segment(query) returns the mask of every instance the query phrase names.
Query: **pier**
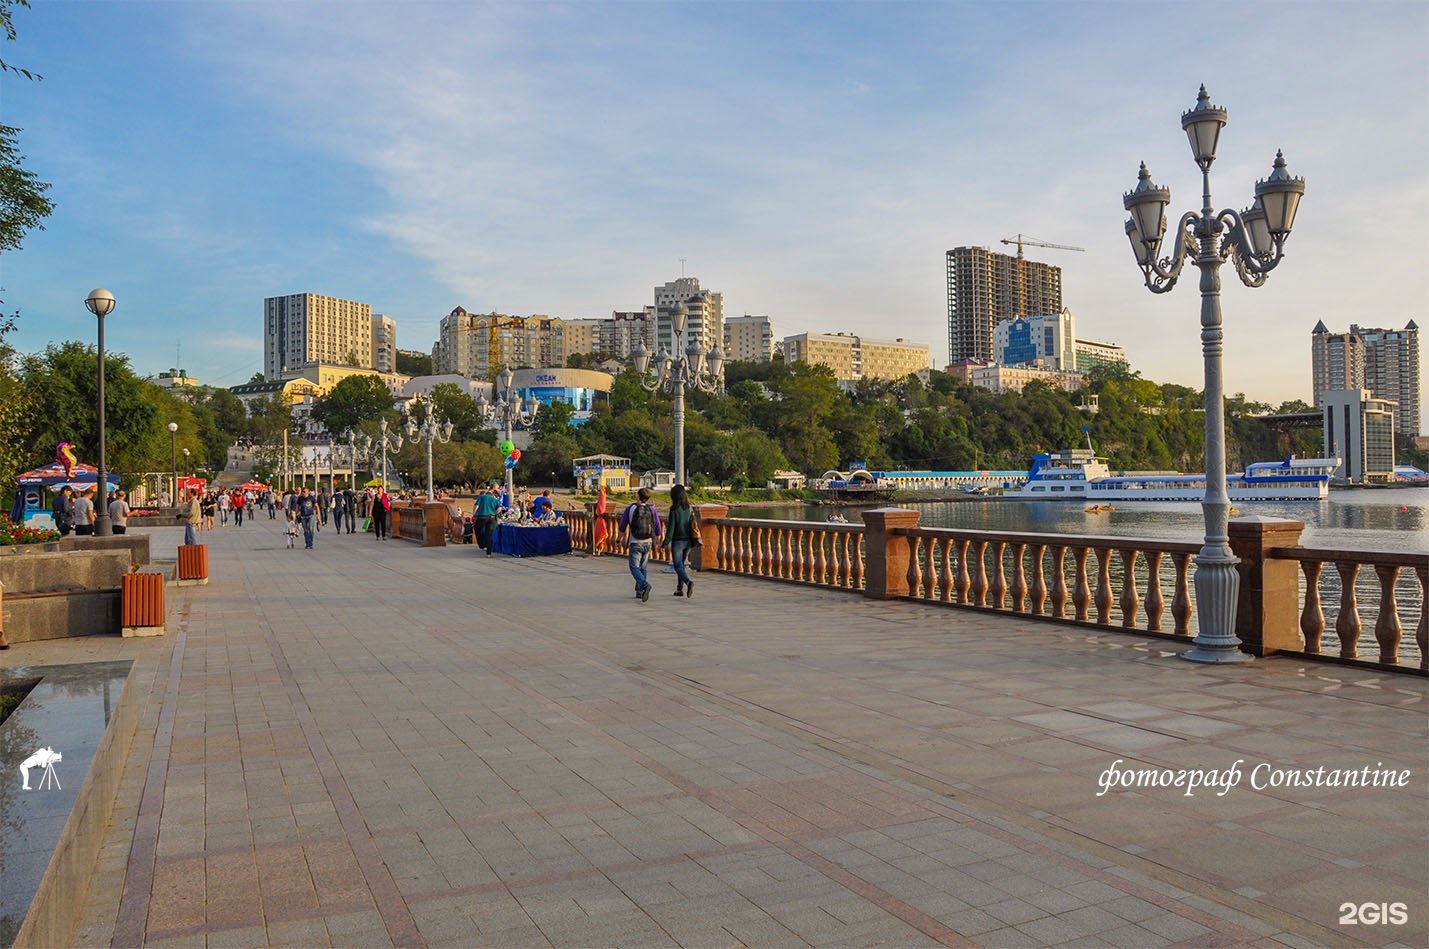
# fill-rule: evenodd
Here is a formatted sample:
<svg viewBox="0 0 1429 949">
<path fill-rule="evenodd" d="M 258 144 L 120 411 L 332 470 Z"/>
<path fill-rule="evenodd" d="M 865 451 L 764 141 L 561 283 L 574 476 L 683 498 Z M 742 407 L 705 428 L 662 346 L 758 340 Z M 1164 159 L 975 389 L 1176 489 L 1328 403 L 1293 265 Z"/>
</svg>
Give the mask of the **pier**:
<svg viewBox="0 0 1429 949">
<path fill-rule="evenodd" d="M 789 526 L 718 519 L 712 510 L 693 598 L 673 598 L 674 579 L 656 571 L 654 596 L 638 602 L 622 557 L 487 558 L 470 545 L 431 548 L 322 531 L 315 551 L 285 550 L 277 521 L 207 532 L 210 584 L 171 589 L 167 636 L 135 640 L 90 637 L 25 645 L 6 654 L 7 665 L 133 660 L 125 695 L 134 723 L 109 824 L 83 898 L 34 940 L 94 945 L 924 945 L 1423 944 L 1429 940 L 1429 855 L 1424 847 L 1426 679 L 1416 674 L 1287 654 L 1233 667 L 1184 663 L 1171 565 L 1163 631 L 1146 629 L 1148 587 L 1133 602 L 1109 584 L 1122 553 L 1082 543 L 1088 568 L 1062 590 L 1023 546 L 1013 572 L 1014 537 L 981 538 L 982 571 L 961 569 L 978 541 L 885 515 L 875 524 Z M 1345 904 L 1403 904 L 1404 923 L 1343 923 Z M 1345 781 L 1360 770 L 1410 774 L 1403 786 Z M 155 551 L 178 544 L 178 529 L 153 528 Z M 1129 770 L 1151 775 L 1136 787 L 1116 783 Z M 1162 784 L 1193 773 L 1210 787 Z"/>
</svg>

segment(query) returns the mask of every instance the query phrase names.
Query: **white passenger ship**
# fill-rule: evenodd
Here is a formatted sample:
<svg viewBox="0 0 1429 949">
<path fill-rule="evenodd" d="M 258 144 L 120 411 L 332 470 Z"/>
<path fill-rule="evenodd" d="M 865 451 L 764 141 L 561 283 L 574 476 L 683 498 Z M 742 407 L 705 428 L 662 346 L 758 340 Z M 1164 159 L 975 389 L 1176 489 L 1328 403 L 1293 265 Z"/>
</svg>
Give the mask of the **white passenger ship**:
<svg viewBox="0 0 1429 949">
<path fill-rule="evenodd" d="M 1113 477 L 1105 462 L 1086 449 L 1073 449 L 1065 454 L 1036 454 L 1025 485 L 1003 490 L 1003 497 L 1016 499 L 1111 501 L 1200 501 L 1207 491 L 1205 474 L 1157 474 Z M 1279 501 L 1322 500 L 1327 498 L 1331 474 L 1341 465 L 1338 458 L 1298 459 L 1292 456 L 1284 461 L 1253 463 L 1244 473 L 1227 475 L 1227 493 L 1232 501 Z"/>
</svg>

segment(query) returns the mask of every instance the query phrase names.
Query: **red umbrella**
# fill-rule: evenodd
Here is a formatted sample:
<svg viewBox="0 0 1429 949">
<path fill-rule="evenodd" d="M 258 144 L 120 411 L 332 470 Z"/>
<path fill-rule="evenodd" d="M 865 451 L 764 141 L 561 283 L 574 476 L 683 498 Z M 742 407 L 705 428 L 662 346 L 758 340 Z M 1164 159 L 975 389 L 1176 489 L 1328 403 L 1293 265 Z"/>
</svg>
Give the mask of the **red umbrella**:
<svg viewBox="0 0 1429 949">
<path fill-rule="evenodd" d="M 247 491 L 265 491 L 269 489 L 268 485 L 251 480 L 236 487 L 240 490 Z"/>
</svg>

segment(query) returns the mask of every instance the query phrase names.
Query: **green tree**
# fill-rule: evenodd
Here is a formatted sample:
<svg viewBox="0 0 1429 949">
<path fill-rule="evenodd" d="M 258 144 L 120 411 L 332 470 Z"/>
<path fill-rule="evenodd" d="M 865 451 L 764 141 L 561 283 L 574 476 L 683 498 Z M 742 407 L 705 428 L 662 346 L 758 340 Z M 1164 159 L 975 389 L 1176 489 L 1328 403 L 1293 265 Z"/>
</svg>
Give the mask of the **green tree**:
<svg viewBox="0 0 1429 949">
<path fill-rule="evenodd" d="M 556 401 L 540 405 L 530 428 L 534 438 L 539 439 L 558 434 L 564 434 L 569 429 L 574 410 L 570 404 L 562 401 Z"/>
<path fill-rule="evenodd" d="M 572 460 L 581 454 L 579 445 L 574 437 L 565 430 L 557 430 L 539 438 L 524 452 L 518 463 L 518 479 L 527 484 L 547 484 L 551 482 L 553 473 L 556 484 L 572 484 Z"/>
<path fill-rule="evenodd" d="M 475 401 L 461 386 L 453 383 L 441 383 L 433 387 L 430 394 L 438 419 L 451 422 L 453 426 L 453 441 L 460 442 L 474 440 L 486 440 L 488 431 L 480 410 Z"/>
<path fill-rule="evenodd" d="M 410 376 L 425 376 L 433 374 L 433 362 L 430 355 L 414 352 L 398 350 L 396 356 L 396 369 L 398 373 Z"/>
<path fill-rule="evenodd" d="M 98 460 L 98 362 L 95 348 L 73 341 L 48 346 L 44 353 L 28 355 L 21 361 L 20 380 L 43 411 L 33 417 L 26 451 L 32 464 L 50 461 L 59 442 L 70 441 L 81 461 L 92 464 Z M 159 391 L 133 372 L 123 354 L 106 353 L 106 466 L 112 471 L 131 474 L 168 469 L 168 441 L 154 393 Z"/>
<path fill-rule="evenodd" d="M 314 420 L 324 425 L 328 431 L 338 433 L 356 429 L 361 422 L 392 414 L 393 397 L 385 382 L 373 375 L 359 374 L 343 378 L 324 396 L 316 401 L 312 413 Z"/>
</svg>

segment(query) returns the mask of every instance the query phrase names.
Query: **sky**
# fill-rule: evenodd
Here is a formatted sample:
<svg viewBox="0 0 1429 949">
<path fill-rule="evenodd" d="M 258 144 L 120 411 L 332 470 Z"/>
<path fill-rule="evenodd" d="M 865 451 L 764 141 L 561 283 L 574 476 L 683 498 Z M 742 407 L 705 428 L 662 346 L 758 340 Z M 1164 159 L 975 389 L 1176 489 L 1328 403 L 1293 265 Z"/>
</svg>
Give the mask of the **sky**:
<svg viewBox="0 0 1429 949">
<path fill-rule="evenodd" d="M 1429 4 L 1421 2 L 1148 4 L 1125 2 L 766 3 L 82 2 L 47 0 L 13 12 L 18 36 L 0 55 L 44 78 L 0 77 L 0 123 L 18 127 L 26 166 L 50 184 L 56 212 L 0 263 L 3 310 L 22 314 L 13 343 L 24 352 L 96 333 L 83 301 L 91 287 L 108 287 L 118 300 L 105 340 L 144 375 L 180 367 L 206 384 L 237 385 L 262 368 L 262 299 L 305 291 L 361 301 L 397 320 L 399 348 L 430 351 L 440 319 L 454 308 L 591 319 L 653 303 L 653 287 L 685 274 L 724 294 L 726 315 L 769 314 L 776 336 L 835 331 L 929 343 L 935 367 L 947 360 L 946 250 L 1016 237 L 1084 247 L 1084 253 L 1027 247 L 1028 257 L 1059 265 L 1079 336 L 1120 344 L 1146 379 L 1203 386 L 1196 270 L 1166 295 L 1146 291 L 1124 235 L 1122 199 L 1143 160 L 1173 195 L 1169 215 L 1200 209 L 1200 180 L 1179 122 L 1203 83 L 1229 116 L 1210 179 L 1215 208 L 1245 208 L 1279 150 L 1308 187 L 1282 265 L 1255 291 L 1222 270 L 1226 391 L 1269 403 L 1310 398 L 1310 332 L 1318 319 L 1333 331 L 1426 321 L 1429 196 Z"/>
</svg>

